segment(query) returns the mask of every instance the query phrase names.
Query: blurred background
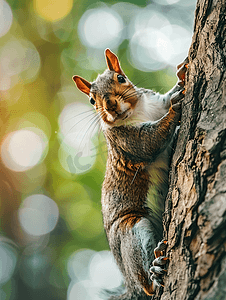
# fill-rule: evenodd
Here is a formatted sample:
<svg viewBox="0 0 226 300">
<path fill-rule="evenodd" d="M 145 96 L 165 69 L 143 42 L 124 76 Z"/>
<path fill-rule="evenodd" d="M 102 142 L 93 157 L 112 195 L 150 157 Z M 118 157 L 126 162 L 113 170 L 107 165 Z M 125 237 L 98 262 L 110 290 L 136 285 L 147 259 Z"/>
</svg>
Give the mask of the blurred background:
<svg viewBox="0 0 226 300">
<path fill-rule="evenodd" d="M 69 0 L 0 0 L 0 182 L 0 300 L 30 299 L 83 300 L 99 300 L 98 291 L 102 288 L 114 288 L 121 285 L 122 279 L 110 253 L 103 228 L 100 201 L 107 154 L 104 140 L 87 97 L 77 90 L 71 78 L 75 73 L 92 82 L 106 67 L 104 51 L 107 47 L 118 54 L 123 69 L 132 82 L 140 86 L 164 93 L 176 83 L 175 68 L 187 55 L 191 41 L 195 6 L 195 0 L 159 0 L 147 1 L 141 0 L 121 1 Z"/>
</svg>

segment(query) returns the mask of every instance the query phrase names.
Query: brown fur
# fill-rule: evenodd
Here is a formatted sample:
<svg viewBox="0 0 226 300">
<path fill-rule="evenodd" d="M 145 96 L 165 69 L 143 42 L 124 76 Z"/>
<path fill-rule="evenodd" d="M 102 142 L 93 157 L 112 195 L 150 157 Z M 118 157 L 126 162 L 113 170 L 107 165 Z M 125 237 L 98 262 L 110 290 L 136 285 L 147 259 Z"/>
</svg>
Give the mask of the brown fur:
<svg viewBox="0 0 226 300">
<path fill-rule="evenodd" d="M 141 283 L 142 281 L 142 285 L 144 290 L 147 295 L 151 296 L 155 293 L 154 292 L 153 282 L 150 283 L 147 279 L 148 276 L 149 275 L 144 272 L 143 271 L 140 275 L 139 273 L 139 279 Z"/>
</svg>

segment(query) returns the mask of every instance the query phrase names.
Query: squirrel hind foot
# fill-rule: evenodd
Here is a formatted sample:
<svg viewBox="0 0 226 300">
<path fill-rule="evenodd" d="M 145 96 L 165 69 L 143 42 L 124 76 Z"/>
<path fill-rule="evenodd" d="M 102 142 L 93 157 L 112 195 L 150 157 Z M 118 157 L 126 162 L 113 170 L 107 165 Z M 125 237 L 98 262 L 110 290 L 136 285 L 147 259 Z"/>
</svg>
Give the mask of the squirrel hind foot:
<svg viewBox="0 0 226 300">
<path fill-rule="evenodd" d="M 167 247 L 168 243 L 166 240 L 161 240 L 163 241 L 159 242 L 157 246 L 154 250 L 155 259 L 156 258 L 160 257 L 158 256 L 163 256 L 163 251 L 165 251 Z"/>
<path fill-rule="evenodd" d="M 159 242 L 157 246 L 154 250 L 155 259 L 153 260 L 152 265 L 149 270 L 152 273 L 151 278 L 153 284 L 152 285 L 153 292 L 155 292 L 156 288 L 162 286 L 164 287 L 162 276 L 167 273 L 167 270 L 163 267 L 168 261 L 168 257 L 165 256 L 165 251 L 167 247 L 168 244 L 166 240 L 161 240 L 163 241 Z"/>
</svg>

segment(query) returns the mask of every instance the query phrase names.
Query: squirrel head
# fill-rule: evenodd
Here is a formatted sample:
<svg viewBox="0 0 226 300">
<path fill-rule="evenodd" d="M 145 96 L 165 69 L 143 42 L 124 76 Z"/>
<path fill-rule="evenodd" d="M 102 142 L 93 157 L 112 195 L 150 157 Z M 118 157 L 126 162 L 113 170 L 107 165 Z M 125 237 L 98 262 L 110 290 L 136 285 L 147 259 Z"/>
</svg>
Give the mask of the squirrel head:
<svg viewBox="0 0 226 300">
<path fill-rule="evenodd" d="M 77 75 L 73 76 L 73 79 L 77 86 L 79 90 L 86 94 L 89 98 L 90 102 L 94 107 L 101 117 L 104 122 L 110 125 L 115 125 L 118 121 L 122 121 L 128 119 L 132 114 L 138 100 L 138 94 L 135 87 L 129 80 L 121 68 L 118 58 L 110 49 L 106 49 L 105 52 L 106 61 L 108 69 L 102 74 L 98 76 L 96 80 L 91 83 L 81 77 Z"/>
</svg>

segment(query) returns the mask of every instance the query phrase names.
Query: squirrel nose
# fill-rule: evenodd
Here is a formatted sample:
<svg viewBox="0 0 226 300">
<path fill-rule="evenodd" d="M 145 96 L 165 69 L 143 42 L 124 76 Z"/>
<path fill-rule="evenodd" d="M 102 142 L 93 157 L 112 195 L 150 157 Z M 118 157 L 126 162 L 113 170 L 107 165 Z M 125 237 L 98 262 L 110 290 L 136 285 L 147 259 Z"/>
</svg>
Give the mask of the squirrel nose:
<svg viewBox="0 0 226 300">
<path fill-rule="evenodd" d="M 110 100 L 109 98 L 105 98 L 106 108 L 104 109 L 108 110 L 112 110 L 116 109 L 117 105 L 117 101 L 115 100 Z"/>
</svg>

